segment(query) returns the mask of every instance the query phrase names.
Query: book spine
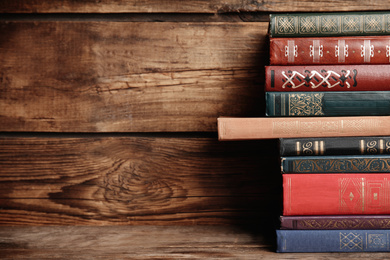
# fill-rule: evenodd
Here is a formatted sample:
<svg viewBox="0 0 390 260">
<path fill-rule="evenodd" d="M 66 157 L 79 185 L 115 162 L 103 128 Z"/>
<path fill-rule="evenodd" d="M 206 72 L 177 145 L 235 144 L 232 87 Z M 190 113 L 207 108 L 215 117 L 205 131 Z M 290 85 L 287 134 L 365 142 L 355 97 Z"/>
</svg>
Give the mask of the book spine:
<svg viewBox="0 0 390 260">
<path fill-rule="evenodd" d="M 390 36 L 369 36 L 357 37 L 325 37 L 273 38 L 270 39 L 270 65 L 295 65 L 338 64 L 390 64 Z"/>
<path fill-rule="evenodd" d="M 390 215 L 347 215 L 343 216 L 280 216 L 280 229 L 307 230 L 336 230 L 351 229 L 355 230 L 376 229 L 390 229 Z"/>
<path fill-rule="evenodd" d="M 290 37 L 343 36 L 390 35 L 390 12 L 344 12 L 342 13 L 305 13 L 283 14 L 270 14 L 270 26 L 269 31 L 270 37 Z"/>
<path fill-rule="evenodd" d="M 369 174 L 356 173 L 346 174 L 334 173 L 332 174 L 283 174 L 283 215 L 288 216 L 296 215 L 296 216 L 319 215 L 370 215 L 375 214 L 386 215 L 390 214 L 390 174 L 386 173 L 367 173 Z"/>
<path fill-rule="evenodd" d="M 390 230 L 277 230 L 277 252 L 281 253 L 288 252 L 390 252 Z"/>
<path fill-rule="evenodd" d="M 281 169 L 282 173 L 390 173 L 390 155 L 363 155 L 361 156 L 312 156 L 308 157 L 303 156 L 281 157 Z"/>
<path fill-rule="evenodd" d="M 219 140 L 246 140 L 263 139 L 286 138 L 327 137 L 369 136 L 390 135 L 390 116 L 356 116 L 354 117 L 283 117 L 275 118 L 271 117 L 253 118 L 245 118 L 223 117 L 218 118 L 218 136 Z"/>
<path fill-rule="evenodd" d="M 390 73 L 390 65 L 310 65 L 306 66 L 266 66 L 265 71 L 265 91 L 270 92 L 291 92 L 298 91 L 303 92 L 346 91 L 389 91 Z"/>
<path fill-rule="evenodd" d="M 390 154 L 390 137 L 380 137 L 351 137 L 337 138 L 339 137 L 331 138 L 298 138 L 280 139 L 279 144 L 280 156 L 304 156 L 327 155 L 367 155 Z"/>
<path fill-rule="evenodd" d="M 360 91 L 350 92 L 344 91 L 346 92 L 266 92 L 266 115 L 269 116 L 366 116 L 379 116 L 390 115 L 390 91 Z"/>
</svg>

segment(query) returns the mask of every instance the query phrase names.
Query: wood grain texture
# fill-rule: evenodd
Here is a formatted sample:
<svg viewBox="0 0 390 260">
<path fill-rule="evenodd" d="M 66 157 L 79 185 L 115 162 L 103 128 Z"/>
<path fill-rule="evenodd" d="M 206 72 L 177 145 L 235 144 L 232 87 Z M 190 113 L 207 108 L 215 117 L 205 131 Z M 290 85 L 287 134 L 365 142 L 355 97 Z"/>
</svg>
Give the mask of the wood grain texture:
<svg viewBox="0 0 390 260">
<path fill-rule="evenodd" d="M 0 121 L 0 131 L 84 132 L 137 132 L 216 131 L 216 118 L 220 115 L 236 116 L 253 115 L 262 115 L 263 109 L 262 103 L 264 71 L 267 23 L 218 23 L 82 22 L 0 22 L 0 60 Z"/>
<path fill-rule="evenodd" d="M 211 13 L 234 12 L 252 12 L 256 11 L 279 12 L 285 12 L 298 11 L 302 12 L 337 11 L 381 10 L 387 10 L 389 6 L 390 1 L 386 0 L 371 1 L 368 5 L 366 1 L 361 0 L 331 1 L 319 1 L 297 0 L 290 1 L 274 0 L 217 0 L 213 1 L 207 0 L 195 0 L 187 1 L 171 0 L 167 1 L 149 0 L 109 0 L 89 1 L 67 0 L 58 1 L 42 0 L 14 0 L 12 1 L 2 1 L 0 4 L 0 12 L 9 13 Z"/>
<path fill-rule="evenodd" d="M 276 156 L 276 144 L 272 141 L 222 143 L 213 138 L 176 138 L 108 137 L 105 138 L 0 138 L 0 225 L 136 225 L 145 224 L 164 225 L 187 224 L 227 224 L 258 223 L 259 219 L 269 219 L 280 212 L 281 180 Z"/>
<path fill-rule="evenodd" d="M 254 230 L 250 231 L 230 226 L 164 226 L 137 226 L 117 227 L 113 226 L 103 227 L 4 227 L 0 229 L 0 246 L 3 259 L 132 259 L 268 259 L 272 260 L 285 259 L 309 260 L 316 259 L 320 260 L 339 259 L 388 259 L 388 253 L 318 253 L 314 255 L 310 253 L 289 253 L 279 254 L 274 251 L 274 240 L 264 236 Z"/>
</svg>

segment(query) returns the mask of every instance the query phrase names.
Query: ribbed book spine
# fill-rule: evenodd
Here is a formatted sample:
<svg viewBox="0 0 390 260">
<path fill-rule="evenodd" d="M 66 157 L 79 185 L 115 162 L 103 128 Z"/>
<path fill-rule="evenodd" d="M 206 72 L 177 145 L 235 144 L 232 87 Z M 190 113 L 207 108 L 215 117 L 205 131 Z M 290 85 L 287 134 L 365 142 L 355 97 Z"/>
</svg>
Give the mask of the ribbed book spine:
<svg viewBox="0 0 390 260">
<path fill-rule="evenodd" d="M 269 92 L 293 92 L 297 91 L 302 92 L 347 91 L 390 91 L 390 65 L 308 65 L 306 66 L 266 66 L 265 71 L 265 90 Z"/>
<path fill-rule="evenodd" d="M 390 36 L 357 36 L 353 37 L 311 37 L 289 38 L 270 38 L 270 65 L 289 65 L 344 64 L 390 64 Z"/>
<path fill-rule="evenodd" d="M 282 138 L 327 137 L 369 136 L 390 135 L 390 116 L 356 116 L 352 117 L 272 117 L 248 118 L 222 117 L 218 118 L 218 136 L 219 140 L 242 140 L 265 139 Z"/>
<path fill-rule="evenodd" d="M 304 156 L 327 155 L 369 155 L 390 154 L 390 137 L 378 137 L 345 137 L 341 138 L 337 137 L 333 138 L 293 138 L 285 139 L 283 138 L 279 140 L 280 156 Z"/>
<path fill-rule="evenodd" d="M 305 13 L 283 14 L 270 14 L 270 37 L 294 37 L 337 36 L 355 36 L 378 35 L 390 35 L 390 12 L 341 12 L 339 13 Z"/>
<path fill-rule="evenodd" d="M 280 229 L 307 230 L 325 230 L 362 229 L 390 229 L 390 215 L 347 215 L 339 216 L 280 216 Z"/>
<path fill-rule="evenodd" d="M 284 252 L 390 252 L 390 230 L 277 230 L 277 252 L 283 253 Z"/>
<path fill-rule="evenodd" d="M 390 91 L 356 91 L 352 92 L 266 92 L 266 112 L 267 116 L 379 116 L 390 115 Z"/>
<path fill-rule="evenodd" d="M 390 214 L 390 174 L 386 173 L 367 173 L 369 174 L 355 173 L 348 174 L 342 173 L 335 173 L 331 174 L 283 174 L 283 215 L 288 216 L 327 215 L 376 215 L 374 214 L 386 215 Z"/>
<path fill-rule="evenodd" d="M 372 155 L 350 156 L 301 156 L 281 157 L 281 172 L 284 173 L 390 173 L 390 155 Z"/>
</svg>

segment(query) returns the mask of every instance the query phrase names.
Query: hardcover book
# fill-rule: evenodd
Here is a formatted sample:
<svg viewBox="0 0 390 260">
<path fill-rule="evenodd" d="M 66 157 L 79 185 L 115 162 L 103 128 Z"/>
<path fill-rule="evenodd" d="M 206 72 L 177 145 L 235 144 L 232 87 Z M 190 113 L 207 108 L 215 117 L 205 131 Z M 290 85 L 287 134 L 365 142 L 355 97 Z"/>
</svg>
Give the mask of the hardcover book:
<svg viewBox="0 0 390 260">
<path fill-rule="evenodd" d="M 356 116 L 354 117 L 281 117 L 277 118 L 269 117 L 245 118 L 227 117 L 222 117 L 218 118 L 218 136 L 219 140 L 244 140 L 263 139 L 286 138 L 321 137 L 336 137 L 359 136 L 371 136 L 390 135 L 390 116 Z"/>
<path fill-rule="evenodd" d="M 344 156 L 303 156 L 281 157 L 281 172 L 284 173 L 390 173 L 390 155 L 366 155 L 350 156 L 346 155 Z"/>
<path fill-rule="evenodd" d="M 266 115 L 269 116 L 381 116 L 390 115 L 390 91 L 357 91 L 351 92 L 346 91 L 342 92 L 266 92 Z"/>
<path fill-rule="evenodd" d="M 270 92 L 292 92 L 297 91 L 302 92 L 347 91 L 390 91 L 390 65 L 311 65 L 307 66 L 265 66 L 265 91 Z"/>
<path fill-rule="evenodd" d="M 390 174 L 386 173 L 370 173 L 364 174 L 360 173 L 346 174 L 338 174 L 283 174 L 283 215 L 288 216 L 297 215 L 295 216 L 312 215 L 372 215 L 377 214 L 386 215 L 390 215 Z"/>
<path fill-rule="evenodd" d="M 279 148 L 281 156 L 304 156 L 327 155 L 367 155 L 390 154 L 390 137 L 380 137 L 345 137 L 341 138 L 337 137 L 319 138 L 289 138 L 287 139 L 283 138 L 279 139 Z"/>
<path fill-rule="evenodd" d="M 286 252 L 390 252 L 390 230 L 276 230 L 277 238 L 277 252 L 281 253 Z"/>
<path fill-rule="evenodd" d="M 311 37 L 289 38 L 270 38 L 270 65 L 293 65 L 338 64 L 390 64 L 390 36 L 356 36 L 352 37 Z"/>
<path fill-rule="evenodd" d="M 330 230 L 357 229 L 361 230 L 366 229 L 390 229 L 390 215 L 331 215 L 327 216 L 280 216 L 280 229 L 308 230 Z"/>
<path fill-rule="evenodd" d="M 298 13 L 286 14 L 282 13 L 278 14 L 270 14 L 270 26 L 269 31 L 270 37 L 289 37 L 328 36 L 354 36 L 377 35 L 390 35 L 390 12 L 341 12 L 339 13 Z"/>
</svg>

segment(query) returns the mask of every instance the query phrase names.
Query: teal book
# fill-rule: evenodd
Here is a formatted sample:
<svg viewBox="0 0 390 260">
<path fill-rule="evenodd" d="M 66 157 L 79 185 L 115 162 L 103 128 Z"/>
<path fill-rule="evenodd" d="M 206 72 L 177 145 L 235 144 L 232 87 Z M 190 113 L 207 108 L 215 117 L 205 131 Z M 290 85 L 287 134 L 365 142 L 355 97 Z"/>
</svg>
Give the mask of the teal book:
<svg viewBox="0 0 390 260">
<path fill-rule="evenodd" d="M 390 230 L 276 230 L 277 240 L 277 252 L 281 253 L 292 252 L 390 252 Z"/>
<path fill-rule="evenodd" d="M 281 172 L 284 173 L 390 173 L 390 155 L 358 155 L 356 156 L 295 156 L 281 157 Z"/>
<path fill-rule="evenodd" d="M 339 13 L 298 13 L 284 14 L 282 13 L 270 15 L 270 26 L 269 31 L 270 37 L 299 37 L 344 36 L 357 36 L 380 35 L 390 35 L 390 12 L 341 12 Z"/>
<path fill-rule="evenodd" d="M 356 91 L 352 92 L 344 91 L 339 92 L 266 92 L 266 115 L 269 116 L 379 116 L 390 115 L 390 91 Z"/>
</svg>

